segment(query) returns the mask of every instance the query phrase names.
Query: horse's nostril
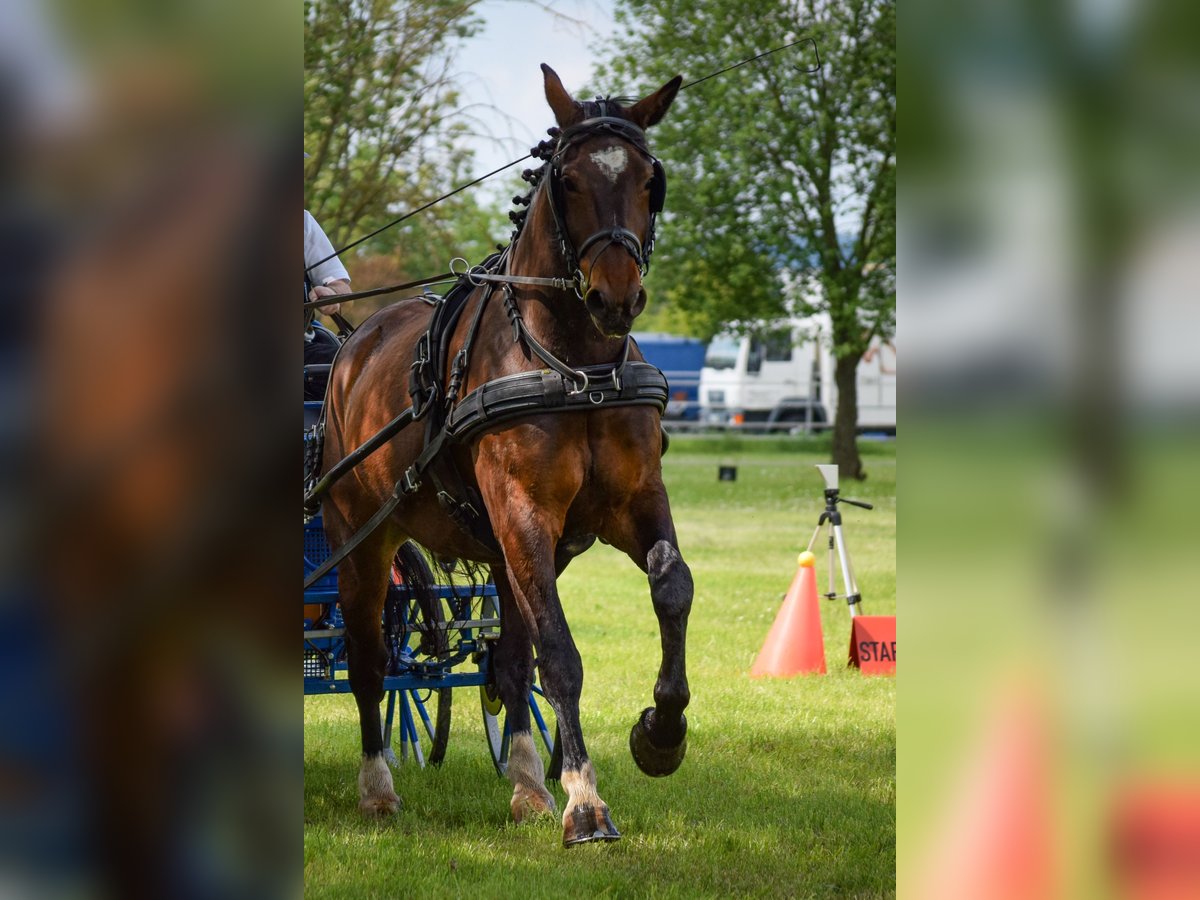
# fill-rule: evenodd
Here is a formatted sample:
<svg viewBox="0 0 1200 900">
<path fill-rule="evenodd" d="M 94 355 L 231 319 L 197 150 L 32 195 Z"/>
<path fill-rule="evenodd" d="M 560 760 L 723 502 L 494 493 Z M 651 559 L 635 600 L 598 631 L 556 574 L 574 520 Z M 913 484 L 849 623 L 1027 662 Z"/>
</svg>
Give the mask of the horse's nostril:
<svg viewBox="0 0 1200 900">
<path fill-rule="evenodd" d="M 632 293 L 630 298 L 629 307 L 632 317 L 635 318 L 644 310 L 647 302 L 647 295 L 645 290 L 640 286 Z"/>
<path fill-rule="evenodd" d="M 604 296 L 599 290 L 590 289 L 585 296 L 585 306 L 589 313 L 594 316 L 598 316 L 603 315 L 606 307 L 604 300 Z"/>
</svg>

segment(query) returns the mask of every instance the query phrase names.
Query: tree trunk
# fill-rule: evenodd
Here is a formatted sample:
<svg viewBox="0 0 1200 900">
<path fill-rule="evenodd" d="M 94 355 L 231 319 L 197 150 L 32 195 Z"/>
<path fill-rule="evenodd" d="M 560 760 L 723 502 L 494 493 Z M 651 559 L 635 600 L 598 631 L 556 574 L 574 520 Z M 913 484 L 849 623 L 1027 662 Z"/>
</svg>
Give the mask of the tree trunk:
<svg viewBox="0 0 1200 900">
<path fill-rule="evenodd" d="M 831 462 L 839 466 L 839 477 L 861 480 L 866 477 L 857 446 L 857 389 L 856 380 L 859 355 L 854 355 L 838 358 L 835 367 L 835 378 L 838 391 L 838 399 L 833 431 L 832 452 Z"/>
</svg>

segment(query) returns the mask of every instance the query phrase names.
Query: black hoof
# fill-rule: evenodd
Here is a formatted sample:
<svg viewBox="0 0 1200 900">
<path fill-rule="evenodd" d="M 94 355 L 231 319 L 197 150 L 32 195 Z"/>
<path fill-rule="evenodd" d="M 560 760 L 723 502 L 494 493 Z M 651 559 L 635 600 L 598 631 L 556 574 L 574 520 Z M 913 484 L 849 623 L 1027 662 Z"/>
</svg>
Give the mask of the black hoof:
<svg viewBox="0 0 1200 900">
<path fill-rule="evenodd" d="M 658 777 L 666 776 L 675 772 L 682 762 L 686 753 L 686 717 L 680 715 L 680 735 L 677 743 L 668 747 L 659 747 L 652 741 L 654 709 L 650 707 L 645 709 L 631 731 L 630 740 L 630 747 L 633 758 L 639 769 L 649 776 Z"/>
<path fill-rule="evenodd" d="M 621 836 L 615 827 L 606 808 L 597 809 L 589 804 L 580 804 L 573 809 L 564 828 L 563 847 L 570 847 L 580 844 L 598 841 L 618 841 Z"/>
</svg>

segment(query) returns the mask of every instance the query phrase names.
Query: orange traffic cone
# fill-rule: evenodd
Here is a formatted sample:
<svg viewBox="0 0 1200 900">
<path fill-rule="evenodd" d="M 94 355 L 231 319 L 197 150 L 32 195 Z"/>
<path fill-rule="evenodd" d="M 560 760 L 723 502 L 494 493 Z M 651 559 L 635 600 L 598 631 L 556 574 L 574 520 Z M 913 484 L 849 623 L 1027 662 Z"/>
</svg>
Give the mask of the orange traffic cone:
<svg viewBox="0 0 1200 900">
<path fill-rule="evenodd" d="M 798 569 L 765 642 L 750 672 L 751 677 L 776 676 L 789 676 L 804 673 L 827 673 L 814 566 L 816 557 L 807 550 L 798 556 Z"/>
</svg>

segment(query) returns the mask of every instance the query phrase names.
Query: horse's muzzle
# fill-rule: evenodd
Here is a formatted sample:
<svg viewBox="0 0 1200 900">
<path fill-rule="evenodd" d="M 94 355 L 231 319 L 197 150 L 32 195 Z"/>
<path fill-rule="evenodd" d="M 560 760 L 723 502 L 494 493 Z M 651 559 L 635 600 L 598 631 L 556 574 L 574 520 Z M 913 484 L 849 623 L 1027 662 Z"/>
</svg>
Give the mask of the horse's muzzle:
<svg viewBox="0 0 1200 900">
<path fill-rule="evenodd" d="M 646 303 L 646 293 L 639 283 L 621 302 L 615 302 L 604 292 L 594 288 L 588 291 L 584 299 L 585 307 L 599 331 L 608 337 L 623 338 L 631 331 L 635 318 L 644 310 Z"/>
</svg>

